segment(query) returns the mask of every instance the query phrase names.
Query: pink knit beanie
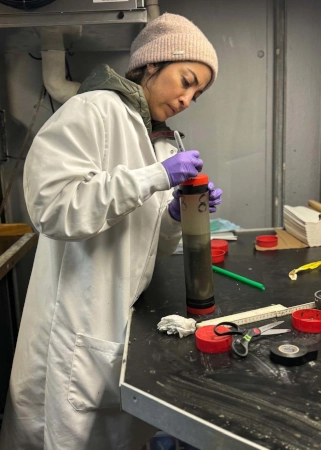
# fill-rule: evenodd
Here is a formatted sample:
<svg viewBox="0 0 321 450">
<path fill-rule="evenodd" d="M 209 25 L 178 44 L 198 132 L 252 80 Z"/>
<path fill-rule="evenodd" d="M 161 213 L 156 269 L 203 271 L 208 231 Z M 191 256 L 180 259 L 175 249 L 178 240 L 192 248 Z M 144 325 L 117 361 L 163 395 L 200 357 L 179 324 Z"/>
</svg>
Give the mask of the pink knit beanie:
<svg viewBox="0 0 321 450">
<path fill-rule="evenodd" d="M 218 64 L 216 52 L 212 45 L 198 27 L 183 16 L 167 13 L 165 13 L 148 24 L 139 34 L 133 42 L 131 48 L 129 66 L 127 72 L 144 66 L 149 63 L 155 63 L 169 61 L 191 61 L 204 63 L 209 66 L 212 71 L 212 77 L 206 88 L 207 90 L 215 80 L 218 70 Z"/>
</svg>

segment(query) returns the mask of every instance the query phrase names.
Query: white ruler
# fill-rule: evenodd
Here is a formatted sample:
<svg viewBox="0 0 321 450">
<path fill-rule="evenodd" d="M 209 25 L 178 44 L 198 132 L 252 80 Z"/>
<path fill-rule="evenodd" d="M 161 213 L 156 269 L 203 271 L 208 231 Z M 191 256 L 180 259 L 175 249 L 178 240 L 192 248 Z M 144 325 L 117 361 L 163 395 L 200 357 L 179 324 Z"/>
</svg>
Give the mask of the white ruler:
<svg viewBox="0 0 321 450">
<path fill-rule="evenodd" d="M 280 304 L 273 305 L 266 307 L 250 311 L 217 318 L 204 321 L 196 324 L 196 328 L 198 328 L 209 325 L 216 325 L 219 323 L 228 321 L 233 322 L 239 325 L 265 320 L 271 318 L 275 318 L 280 317 L 291 314 L 295 311 L 302 309 L 310 309 L 315 308 L 315 302 L 311 302 L 287 308 Z"/>
</svg>

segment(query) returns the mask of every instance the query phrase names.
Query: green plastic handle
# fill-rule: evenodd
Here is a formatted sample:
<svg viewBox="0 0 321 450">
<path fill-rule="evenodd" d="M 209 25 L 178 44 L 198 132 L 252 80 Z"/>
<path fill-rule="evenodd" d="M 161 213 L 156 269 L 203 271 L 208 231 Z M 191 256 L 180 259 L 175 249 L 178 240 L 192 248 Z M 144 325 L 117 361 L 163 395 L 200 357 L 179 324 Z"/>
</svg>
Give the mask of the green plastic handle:
<svg viewBox="0 0 321 450">
<path fill-rule="evenodd" d="M 227 276 L 243 282 L 250 285 L 258 288 L 262 290 L 265 290 L 265 286 L 262 284 L 239 275 L 221 268 L 216 266 L 212 265 L 212 269 L 216 272 Z"/>
</svg>

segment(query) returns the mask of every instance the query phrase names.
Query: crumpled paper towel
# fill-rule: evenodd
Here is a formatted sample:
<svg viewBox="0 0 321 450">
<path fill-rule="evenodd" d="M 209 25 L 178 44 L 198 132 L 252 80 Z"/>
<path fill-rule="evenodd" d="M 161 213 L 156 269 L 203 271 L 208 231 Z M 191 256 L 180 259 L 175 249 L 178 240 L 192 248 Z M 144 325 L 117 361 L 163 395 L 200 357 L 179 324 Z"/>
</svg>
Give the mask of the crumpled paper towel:
<svg viewBox="0 0 321 450">
<path fill-rule="evenodd" d="M 185 318 L 181 316 L 173 314 L 175 315 L 171 315 L 163 317 L 157 325 L 158 330 L 162 331 L 166 331 L 169 335 L 178 333 L 180 338 L 185 337 L 196 332 L 196 321 L 191 318 Z"/>
</svg>

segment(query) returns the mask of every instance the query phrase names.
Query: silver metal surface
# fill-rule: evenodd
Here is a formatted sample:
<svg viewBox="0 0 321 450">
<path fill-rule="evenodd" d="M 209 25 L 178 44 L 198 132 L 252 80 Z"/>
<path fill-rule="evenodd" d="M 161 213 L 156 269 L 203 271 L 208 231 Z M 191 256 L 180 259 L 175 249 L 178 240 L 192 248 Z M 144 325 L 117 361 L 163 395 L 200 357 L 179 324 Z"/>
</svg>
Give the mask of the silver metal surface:
<svg viewBox="0 0 321 450">
<path fill-rule="evenodd" d="M 314 295 L 315 297 L 315 305 L 317 309 L 321 310 L 321 290 L 317 291 L 316 291 Z"/>
<path fill-rule="evenodd" d="M 26 11 L 8 7 L 0 4 L 0 53 L 17 52 L 27 52 L 32 53 L 44 50 L 89 51 L 128 51 L 133 40 L 141 30 L 147 22 L 147 11 L 140 6 L 144 4 L 139 1 L 140 7 L 138 9 L 136 0 L 105 2 L 95 3 L 91 0 L 71 0 L 67 1 L 56 1 L 47 6 L 34 10 Z M 45 39 L 45 45 L 41 41 L 40 37 L 45 31 L 46 35 L 53 35 L 51 40 Z"/>
<path fill-rule="evenodd" d="M 293 331 L 290 329 L 273 329 L 269 330 L 263 333 L 260 333 L 264 336 L 269 335 L 275 335 L 287 333 Z"/>
<path fill-rule="evenodd" d="M 7 137 L 6 128 L 5 111 L 2 109 L 0 109 L 0 164 L 7 161 Z"/>
<path fill-rule="evenodd" d="M 270 329 L 275 327 L 285 322 L 283 321 L 277 321 L 279 322 L 275 322 L 259 327 L 260 332 L 261 330 L 261 334 L 262 334 L 268 330 L 270 330 Z"/>
<path fill-rule="evenodd" d="M 29 23 L 30 26 L 21 26 L 22 22 L 16 27 L 0 28 L 0 53 L 17 52 L 27 52 L 31 53 L 38 52 L 42 50 L 60 50 L 64 48 L 67 51 L 81 52 L 88 51 L 128 51 L 133 40 L 141 30 L 147 21 L 147 12 L 143 9 L 131 11 L 125 12 L 122 19 L 118 19 L 118 13 L 114 11 L 107 12 L 103 14 L 99 13 L 81 15 L 70 15 L 58 17 L 53 16 L 47 17 L 43 16 L 34 17 L 33 24 Z M 49 49 L 48 38 L 42 43 L 40 37 L 44 32 L 52 37 Z"/>
<path fill-rule="evenodd" d="M 272 169 L 273 182 L 272 226 L 283 226 L 284 185 L 284 147 L 285 131 L 284 132 L 285 87 L 285 0 L 274 0 L 274 78 L 273 107 L 273 171 Z"/>
<path fill-rule="evenodd" d="M 119 0 L 104 2 L 95 2 L 92 0 L 55 0 L 55 1 L 43 7 L 26 11 L 21 9 L 14 8 L 1 4 L 0 5 L 0 15 L 4 15 L 8 16 L 12 15 L 17 16 L 26 16 L 42 14 L 42 13 L 49 14 L 76 13 L 96 11 L 121 10 L 130 10 L 135 9 L 139 6 L 141 7 L 142 0 L 129 0 L 117 1 Z"/>
<path fill-rule="evenodd" d="M 178 131 L 174 131 L 174 135 L 175 139 L 179 152 L 184 152 L 185 150 L 184 146 L 181 139 L 180 135 Z"/>
<path fill-rule="evenodd" d="M 132 386 L 124 382 L 121 382 L 121 402 L 123 410 L 164 431 L 187 443 L 203 450 L 224 449 L 242 450 L 255 449 L 265 450 L 266 447 L 261 446 L 234 434 L 209 422 L 203 420 L 155 397 Z"/>
<path fill-rule="evenodd" d="M 100 11 L 69 13 L 51 14 L 42 12 L 37 14 L 27 13 L 24 15 L 12 15 L 8 16 L 0 14 L 0 28 L 32 27 L 39 26 L 50 26 L 73 25 L 82 25 L 106 23 L 126 23 L 145 22 L 145 16 L 147 18 L 147 13 L 144 15 L 145 9 L 136 9 L 131 11 Z"/>
</svg>

